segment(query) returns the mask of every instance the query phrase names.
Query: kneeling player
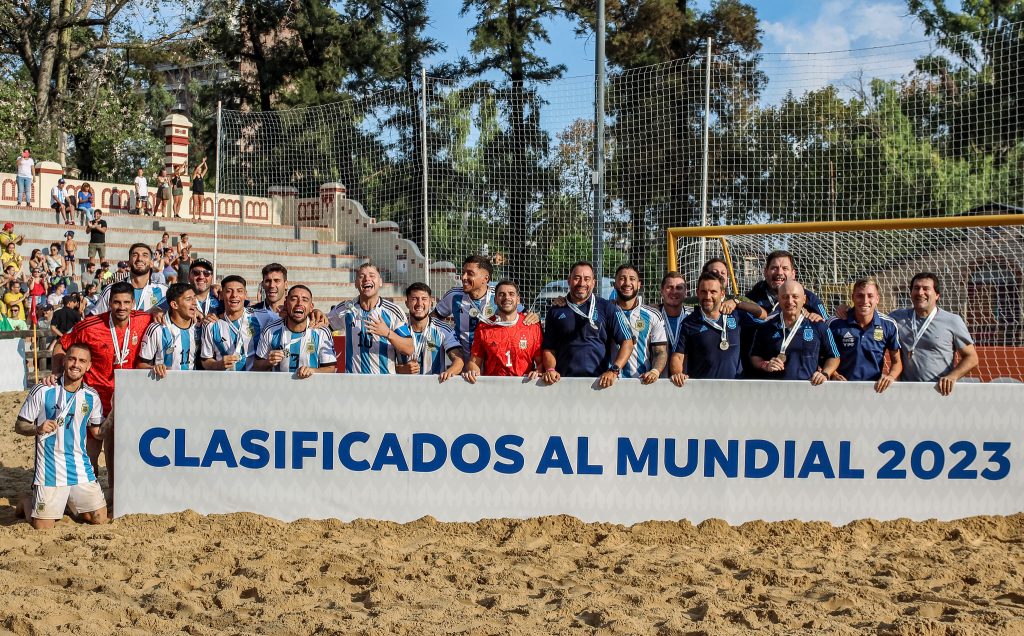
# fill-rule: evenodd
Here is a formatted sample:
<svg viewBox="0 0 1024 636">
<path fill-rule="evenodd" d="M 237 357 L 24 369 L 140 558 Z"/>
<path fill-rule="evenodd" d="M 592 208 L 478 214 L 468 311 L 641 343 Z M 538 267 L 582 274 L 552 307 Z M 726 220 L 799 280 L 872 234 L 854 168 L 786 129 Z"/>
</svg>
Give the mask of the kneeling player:
<svg viewBox="0 0 1024 636">
<path fill-rule="evenodd" d="M 36 439 L 35 468 L 31 500 L 24 503 L 26 516 L 35 529 L 50 529 L 62 516 L 67 505 L 89 523 L 100 524 L 107 521 L 106 503 L 92 464 L 84 449 L 87 435 L 98 440 L 103 417 L 100 396 L 82 381 L 91 364 L 91 351 L 86 345 L 77 343 L 69 346 L 64 357 L 63 373 L 55 385 L 38 384 L 30 393 L 19 413 L 15 430 L 22 435 L 34 435 Z"/>
<path fill-rule="evenodd" d="M 496 315 L 490 320 L 481 320 L 473 336 L 471 348 L 471 358 L 463 375 L 466 382 L 474 383 L 481 373 L 486 376 L 524 377 L 533 379 L 539 376 L 543 337 L 539 323 L 524 325 L 525 316 L 517 311 L 520 301 L 518 286 L 514 282 L 505 280 L 495 287 Z"/>
</svg>

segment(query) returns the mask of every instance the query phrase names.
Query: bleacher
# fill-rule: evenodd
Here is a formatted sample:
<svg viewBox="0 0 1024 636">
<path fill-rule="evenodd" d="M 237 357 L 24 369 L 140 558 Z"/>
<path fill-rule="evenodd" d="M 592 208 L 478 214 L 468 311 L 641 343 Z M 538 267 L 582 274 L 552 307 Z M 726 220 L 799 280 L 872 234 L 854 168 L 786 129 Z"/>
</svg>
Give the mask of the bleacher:
<svg viewBox="0 0 1024 636">
<path fill-rule="evenodd" d="M 313 291 L 315 305 L 325 311 L 334 305 L 357 295 L 354 283 L 356 267 L 367 260 L 348 242 L 334 240 L 329 229 L 282 226 L 250 225 L 222 222 L 218 226 L 217 278 L 232 274 L 242 275 L 248 282 L 249 297 L 254 302 L 258 299 L 261 267 L 270 262 L 279 262 L 289 269 L 289 284 L 305 284 Z M 213 260 L 214 230 L 212 223 L 193 223 L 187 220 L 103 212 L 108 228 L 106 239 L 108 260 L 114 270 L 118 260 L 126 260 L 129 246 L 139 241 L 152 246 L 159 242 L 164 231 L 169 232 L 173 246 L 177 244 L 180 233 L 188 233 L 193 247 L 193 257 Z M 19 251 L 27 260 L 33 249 L 47 250 L 51 242 L 63 242 L 64 231 L 75 229 L 80 263 L 87 262 L 88 232 L 81 226 L 70 227 L 57 223 L 53 210 L 0 205 L 0 219 L 13 222 L 17 233 L 25 236 L 25 242 Z M 402 295 L 402 287 L 385 281 L 381 296 L 397 298 Z"/>
</svg>

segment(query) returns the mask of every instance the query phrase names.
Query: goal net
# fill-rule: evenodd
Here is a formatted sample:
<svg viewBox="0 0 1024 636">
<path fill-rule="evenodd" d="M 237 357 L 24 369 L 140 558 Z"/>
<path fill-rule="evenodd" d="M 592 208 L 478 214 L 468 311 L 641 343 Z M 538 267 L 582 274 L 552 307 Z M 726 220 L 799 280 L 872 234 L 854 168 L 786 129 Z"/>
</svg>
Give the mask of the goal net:
<svg viewBox="0 0 1024 636">
<path fill-rule="evenodd" d="M 915 274 L 927 271 L 938 275 L 941 285 L 940 306 L 963 317 L 981 355 L 981 364 L 974 376 L 987 380 L 1006 378 L 1024 380 L 1024 214 L 858 222 L 810 223 L 670 229 L 668 263 L 694 282 L 707 259 L 721 258 L 729 264 L 731 293 L 742 295 L 763 279 L 766 257 L 774 250 L 786 250 L 795 256 L 798 280 L 820 297 L 830 313 L 840 305 L 849 304 L 852 285 L 856 280 L 870 276 L 879 282 L 882 312 L 910 306 L 909 281 Z"/>
</svg>

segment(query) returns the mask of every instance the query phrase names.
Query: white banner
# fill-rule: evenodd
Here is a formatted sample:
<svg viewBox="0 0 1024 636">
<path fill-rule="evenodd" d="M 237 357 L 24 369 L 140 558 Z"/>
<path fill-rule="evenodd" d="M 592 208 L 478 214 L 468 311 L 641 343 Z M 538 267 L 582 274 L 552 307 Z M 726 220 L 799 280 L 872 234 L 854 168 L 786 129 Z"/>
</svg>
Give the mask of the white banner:
<svg viewBox="0 0 1024 636">
<path fill-rule="evenodd" d="M 116 514 L 196 511 L 204 514 L 249 511 L 285 520 L 301 518 L 372 518 L 405 522 L 429 515 L 443 521 L 567 514 L 581 519 L 629 524 L 641 521 L 720 518 L 734 524 L 752 520 L 820 520 L 840 524 L 861 518 L 950 519 L 982 514 L 1009 514 L 1024 511 L 1024 458 L 1021 441 L 1024 385 L 962 384 L 946 399 L 925 384 L 898 384 L 878 396 L 869 383 L 829 383 L 817 388 L 805 383 L 762 381 L 692 381 L 680 389 L 663 380 L 647 387 L 630 380 L 600 391 L 589 380 L 565 379 L 550 387 L 509 379 L 484 378 L 474 387 L 457 378 L 441 385 L 431 377 L 323 375 L 300 381 L 275 373 L 172 372 L 159 382 L 142 371 L 117 372 Z"/>
</svg>

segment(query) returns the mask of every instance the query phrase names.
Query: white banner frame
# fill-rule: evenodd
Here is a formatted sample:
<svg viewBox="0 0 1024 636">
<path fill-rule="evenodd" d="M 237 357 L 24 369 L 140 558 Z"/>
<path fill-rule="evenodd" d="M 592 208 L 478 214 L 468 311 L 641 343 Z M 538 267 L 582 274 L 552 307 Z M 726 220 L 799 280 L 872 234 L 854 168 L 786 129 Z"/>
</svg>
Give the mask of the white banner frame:
<svg viewBox="0 0 1024 636">
<path fill-rule="evenodd" d="M 428 515 L 445 522 L 565 514 L 584 520 L 632 524 L 640 521 L 719 518 L 735 524 L 753 520 L 817 520 L 840 524 L 862 518 L 952 519 L 985 514 L 1012 514 L 1024 510 L 1024 458 L 1020 442 L 1024 384 L 959 384 L 950 398 L 938 395 L 930 384 L 897 384 L 879 396 L 869 383 L 828 383 L 817 388 L 798 381 L 691 381 L 681 389 L 664 380 L 646 387 L 631 379 L 599 391 L 589 379 L 564 379 L 554 386 L 484 377 L 474 387 L 457 378 L 439 385 L 436 377 L 321 375 L 302 381 L 278 373 L 172 372 L 162 381 L 143 371 L 117 371 L 116 515 L 194 510 L 203 514 L 249 511 L 288 521 L 300 518 L 369 518 L 406 522 Z M 699 456 L 691 474 L 666 469 L 666 450 L 685 468 L 693 443 Z M 433 451 L 443 443 L 447 457 L 439 469 L 428 471 Z M 770 460 L 773 446 L 779 453 L 777 469 L 764 477 L 757 469 Z M 651 443 L 657 448 L 656 474 L 642 460 Z M 420 466 L 413 466 L 413 440 L 424 450 Z M 483 445 L 492 455 L 486 463 L 476 461 Z M 906 456 L 892 464 L 901 447 Z M 940 452 L 944 467 L 934 470 Z M 401 455 L 409 470 L 399 470 Z"/>
</svg>

